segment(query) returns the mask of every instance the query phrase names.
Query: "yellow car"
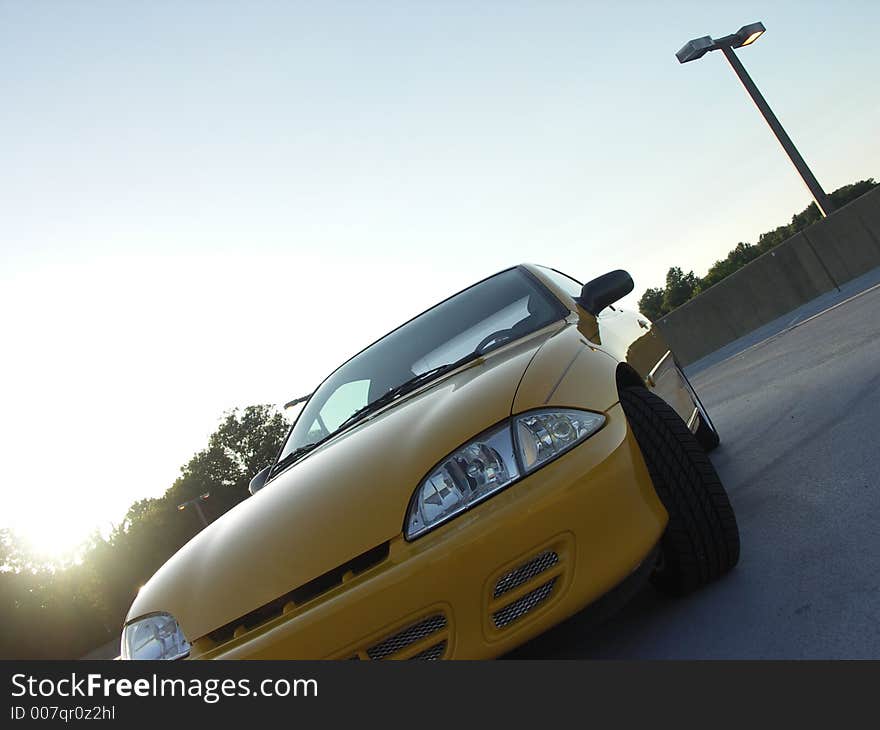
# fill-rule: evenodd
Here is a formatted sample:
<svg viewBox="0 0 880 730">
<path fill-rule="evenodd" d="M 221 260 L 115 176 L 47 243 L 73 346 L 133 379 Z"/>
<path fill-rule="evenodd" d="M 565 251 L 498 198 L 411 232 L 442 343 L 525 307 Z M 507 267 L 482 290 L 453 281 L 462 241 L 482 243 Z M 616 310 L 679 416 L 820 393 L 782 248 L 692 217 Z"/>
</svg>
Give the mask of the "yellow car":
<svg viewBox="0 0 880 730">
<path fill-rule="evenodd" d="M 126 659 L 421 659 L 498 657 L 604 597 L 626 596 L 649 576 L 662 591 L 686 594 L 730 570 L 739 559 L 739 531 L 728 497 L 704 450 L 718 445 L 715 428 L 659 333 L 643 317 L 612 306 L 634 288 L 627 272 L 613 271 L 584 285 L 550 268 L 525 264 L 498 273 L 441 302 L 366 348 L 332 373 L 307 400 L 275 462 L 252 479 L 251 497 L 198 534 L 163 566 L 137 594 L 122 631 L 121 652 Z"/>
</svg>

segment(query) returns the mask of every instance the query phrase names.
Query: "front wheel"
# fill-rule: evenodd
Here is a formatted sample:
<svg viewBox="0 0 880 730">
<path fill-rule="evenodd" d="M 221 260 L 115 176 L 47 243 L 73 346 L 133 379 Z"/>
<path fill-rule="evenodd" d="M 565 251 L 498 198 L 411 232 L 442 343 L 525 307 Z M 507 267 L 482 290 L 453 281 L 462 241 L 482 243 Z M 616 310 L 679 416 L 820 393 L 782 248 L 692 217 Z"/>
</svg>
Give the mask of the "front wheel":
<svg viewBox="0 0 880 730">
<path fill-rule="evenodd" d="M 643 387 L 628 387 L 620 392 L 620 401 L 644 458 L 657 493 L 669 515 L 669 523 L 661 541 L 661 557 L 652 579 L 659 590 L 676 595 L 684 595 L 725 574 L 737 564 L 741 550 L 737 522 L 726 492 L 717 473 L 703 448 L 673 408 L 660 398 Z"/>
</svg>

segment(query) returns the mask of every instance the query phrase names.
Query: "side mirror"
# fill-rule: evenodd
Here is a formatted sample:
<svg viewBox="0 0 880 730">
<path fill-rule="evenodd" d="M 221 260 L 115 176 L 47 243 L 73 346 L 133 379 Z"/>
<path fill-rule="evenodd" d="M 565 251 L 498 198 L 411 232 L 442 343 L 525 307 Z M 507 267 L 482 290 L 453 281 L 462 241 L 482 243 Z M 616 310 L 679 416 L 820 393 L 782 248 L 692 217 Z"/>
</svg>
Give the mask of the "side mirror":
<svg viewBox="0 0 880 730">
<path fill-rule="evenodd" d="M 250 481 L 248 489 L 251 495 L 252 495 L 264 487 L 271 469 L 271 464 L 258 472 Z"/>
<path fill-rule="evenodd" d="M 595 316 L 607 307 L 633 291 L 634 284 L 630 274 L 623 270 L 615 270 L 592 280 L 585 284 L 577 301 L 584 309 Z"/>
</svg>

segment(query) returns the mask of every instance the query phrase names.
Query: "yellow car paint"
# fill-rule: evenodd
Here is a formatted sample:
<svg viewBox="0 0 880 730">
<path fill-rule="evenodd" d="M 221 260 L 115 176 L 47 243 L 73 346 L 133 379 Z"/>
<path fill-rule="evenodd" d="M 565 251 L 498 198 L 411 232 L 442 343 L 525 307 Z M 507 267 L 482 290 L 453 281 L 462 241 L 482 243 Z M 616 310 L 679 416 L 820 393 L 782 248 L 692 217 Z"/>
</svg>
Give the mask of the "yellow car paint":
<svg viewBox="0 0 880 730">
<path fill-rule="evenodd" d="M 368 658 L 370 647 L 429 616 L 443 616 L 444 628 L 407 646 L 396 658 L 412 657 L 442 641 L 445 658 L 486 658 L 500 655 L 583 608 L 625 579 L 656 546 L 668 521 L 618 401 L 617 370 L 623 362 L 647 381 L 669 350 L 646 320 L 626 312 L 617 317 L 591 316 L 533 265 L 525 267 L 569 308 L 571 316 L 501 347 L 411 393 L 323 445 L 270 481 L 269 485 L 210 525 L 174 555 L 136 595 L 126 622 L 160 611 L 173 615 L 192 646 L 190 658 Z M 466 512 L 410 543 L 403 538 L 403 523 L 412 493 L 437 462 L 479 433 L 517 413 L 547 406 L 581 408 L 603 413 L 608 421 L 598 432 L 563 455 Z M 491 616 L 536 587 L 532 580 L 496 600 L 492 593 L 500 578 L 545 551 L 555 553 L 558 561 L 541 579 L 556 577 L 549 599 L 508 627 L 498 628 Z M 341 582 L 302 604 L 283 598 L 294 589 L 387 542 L 388 556 L 362 573 L 347 572 Z M 665 376 L 663 397 L 690 416 L 694 406 L 680 382 Z"/>
<path fill-rule="evenodd" d="M 589 440 L 590 448 L 577 447 L 529 477 L 410 544 L 397 535 L 387 561 L 293 611 L 281 615 L 223 645 L 192 656 L 230 659 L 351 658 L 422 617 L 443 611 L 449 623 L 446 658 L 489 658 L 499 655 L 566 618 L 608 591 L 635 569 L 661 537 L 667 514 L 655 495 L 646 468 L 618 404 L 609 410 L 607 425 Z M 505 631 L 491 630 L 488 594 L 499 574 L 539 553 L 547 544 L 560 546 L 563 579 L 545 605 Z M 401 658 L 417 653 L 440 637 L 431 634 L 424 642 L 410 646 Z"/>
</svg>

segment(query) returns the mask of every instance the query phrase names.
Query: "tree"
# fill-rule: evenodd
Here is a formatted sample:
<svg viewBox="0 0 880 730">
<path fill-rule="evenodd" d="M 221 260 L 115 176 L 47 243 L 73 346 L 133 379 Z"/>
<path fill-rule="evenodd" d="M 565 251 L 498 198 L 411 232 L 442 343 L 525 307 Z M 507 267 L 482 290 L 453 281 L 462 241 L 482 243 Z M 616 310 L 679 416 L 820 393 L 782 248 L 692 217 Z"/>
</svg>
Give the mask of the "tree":
<svg viewBox="0 0 880 730">
<path fill-rule="evenodd" d="M 163 497 L 141 499 L 131 505 L 121 523 L 105 538 L 96 533 L 85 547 L 79 560 L 69 565 L 53 566 L 35 561 L 9 530 L 0 531 L 0 658 L 77 658 L 93 648 L 118 637 L 124 616 L 139 587 L 175 552 L 203 527 L 191 510 L 178 511 L 178 505 L 209 491 L 211 496 L 204 508 L 210 519 L 215 519 L 248 497 L 247 487 L 250 477 L 274 458 L 289 427 L 282 413 L 272 406 L 260 405 L 226 412 L 218 428 L 209 438 L 207 447 L 192 457 Z"/>
<path fill-rule="evenodd" d="M 664 304 L 664 289 L 660 288 L 649 288 L 643 294 L 638 303 L 639 310 L 650 320 L 655 321 L 659 319 L 666 313 L 663 308 Z"/>
<path fill-rule="evenodd" d="M 704 291 L 725 278 L 761 254 L 760 248 L 748 243 L 740 242 L 728 255 L 725 259 L 715 262 L 704 277 L 700 280 L 699 291 Z"/>
<path fill-rule="evenodd" d="M 248 496 L 247 487 L 252 476 L 273 460 L 289 427 L 288 421 L 273 407 L 261 405 L 227 412 L 217 430 L 210 436 L 207 449 L 197 453 L 181 470 L 181 474 L 166 494 L 166 498 L 179 504 L 210 491 L 211 496 L 206 508 L 210 514 L 221 514 L 237 504 Z"/>
<path fill-rule="evenodd" d="M 658 319 L 741 268 L 754 259 L 779 245 L 800 231 L 819 221 L 821 216 L 815 203 L 811 203 L 802 211 L 792 216 L 791 222 L 761 234 L 756 245 L 745 242 L 738 243 L 724 259 L 715 262 L 703 278 L 696 277 L 692 271 L 685 275 L 678 266 L 669 269 L 665 288 L 648 288 L 639 301 L 639 309 L 652 320 Z M 872 177 L 858 182 L 840 187 L 829 195 L 836 208 L 840 208 L 879 185 Z"/>
<path fill-rule="evenodd" d="M 667 271 L 666 284 L 663 300 L 665 313 L 668 313 L 693 297 L 699 285 L 699 280 L 691 270 L 685 275 L 680 267 L 672 267 Z"/>
</svg>

